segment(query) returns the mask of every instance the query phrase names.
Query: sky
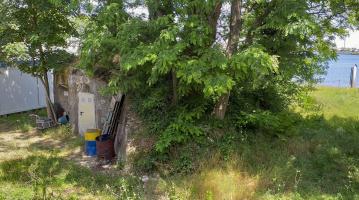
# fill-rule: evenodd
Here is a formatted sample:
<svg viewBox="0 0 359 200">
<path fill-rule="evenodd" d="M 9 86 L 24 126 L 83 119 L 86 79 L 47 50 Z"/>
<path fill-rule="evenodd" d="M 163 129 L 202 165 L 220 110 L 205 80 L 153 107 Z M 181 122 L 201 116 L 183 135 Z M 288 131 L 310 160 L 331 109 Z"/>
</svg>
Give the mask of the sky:
<svg viewBox="0 0 359 200">
<path fill-rule="evenodd" d="M 359 31 L 350 31 L 348 38 L 342 39 L 338 37 L 336 38 L 335 42 L 338 48 L 344 48 L 342 47 L 351 48 L 355 48 L 359 49 Z M 130 13 L 136 16 L 148 16 L 148 10 L 144 7 L 141 6 L 141 7 L 132 8 L 128 10 Z M 229 9 L 229 8 L 230 7 L 226 8 Z"/>
<path fill-rule="evenodd" d="M 358 48 L 359 50 L 359 31 L 351 31 L 349 35 L 350 36 L 345 39 L 345 43 L 344 40 L 343 39 L 337 38 L 336 41 L 337 47 L 340 48 L 344 47 L 344 42 L 346 48 Z"/>
<path fill-rule="evenodd" d="M 335 42 L 338 48 L 344 48 L 342 47 L 351 48 L 355 48 L 359 49 L 359 31 L 350 31 L 349 35 L 346 39 L 336 38 Z M 128 10 L 130 13 L 136 16 L 148 16 L 148 11 L 145 7 L 139 6 L 141 7 L 132 8 Z M 95 0 L 91 0 L 93 1 Z"/>
</svg>

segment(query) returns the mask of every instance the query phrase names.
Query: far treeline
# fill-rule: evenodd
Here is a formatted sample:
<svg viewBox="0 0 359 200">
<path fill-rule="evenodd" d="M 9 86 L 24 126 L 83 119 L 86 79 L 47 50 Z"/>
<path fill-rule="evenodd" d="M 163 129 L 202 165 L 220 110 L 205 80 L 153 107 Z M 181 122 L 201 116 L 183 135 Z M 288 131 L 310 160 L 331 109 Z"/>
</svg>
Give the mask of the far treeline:
<svg viewBox="0 0 359 200">
<path fill-rule="evenodd" d="M 92 1 L 88 0 L 0 0 L 0 18 L 7 19 L 0 22 L 0 57 L 25 71 L 41 77 L 46 87 L 46 74 L 51 68 L 56 70 L 70 62 L 71 55 L 63 51 L 70 37 L 80 38 L 80 67 L 90 74 L 108 82 L 107 93 L 125 92 L 133 101 L 134 108 L 149 124 L 157 138 L 155 147 L 157 152 L 163 152 L 174 146 L 206 135 L 208 126 L 214 121 L 230 126 L 237 123 L 240 128 L 251 113 L 277 113 L 288 109 L 293 102 L 299 102 L 303 94 L 317 82 L 317 75 L 324 73 L 327 66 L 327 61 L 336 58 L 335 37 L 345 37 L 349 31 L 357 28 L 359 21 L 359 2 L 355 0 L 174 0 L 127 0 Z"/>
</svg>

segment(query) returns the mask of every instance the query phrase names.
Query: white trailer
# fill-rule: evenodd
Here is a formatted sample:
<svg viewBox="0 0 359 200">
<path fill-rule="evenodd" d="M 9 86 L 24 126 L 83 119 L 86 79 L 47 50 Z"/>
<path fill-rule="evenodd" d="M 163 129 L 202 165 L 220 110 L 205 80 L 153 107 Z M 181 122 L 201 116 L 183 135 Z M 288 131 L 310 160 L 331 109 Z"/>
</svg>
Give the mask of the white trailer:
<svg viewBox="0 0 359 200">
<path fill-rule="evenodd" d="M 45 94 L 45 90 L 41 82 L 41 81 L 29 74 L 24 73 L 19 70 L 15 68 L 9 67 L 4 67 L 0 62 L 0 116 L 9 114 L 37 109 L 46 107 Z M 50 72 L 49 76 L 50 94 L 52 100 L 53 98 L 53 76 Z"/>
</svg>

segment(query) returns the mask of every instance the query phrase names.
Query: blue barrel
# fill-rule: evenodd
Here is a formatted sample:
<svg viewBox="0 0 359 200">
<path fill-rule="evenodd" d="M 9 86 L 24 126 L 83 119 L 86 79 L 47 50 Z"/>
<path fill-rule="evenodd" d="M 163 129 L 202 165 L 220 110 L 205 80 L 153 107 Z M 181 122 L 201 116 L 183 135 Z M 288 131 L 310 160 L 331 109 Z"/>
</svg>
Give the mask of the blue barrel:
<svg viewBox="0 0 359 200">
<path fill-rule="evenodd" d="M 96 145 L 96 137 L 100 135 L 101 134 L 101 130 L 99 129 L 86 129 L 88 130 L 84 133 L 85 143 L 85 151 L 88 156 L 95 156 L 97 154 Z"/>
<path fill-rule="evenodd" d="M 85 145 L 86 153 L 88 156 L 95 156 L 96 154 L 96 141 L 85 141 Z"/>
</svg>

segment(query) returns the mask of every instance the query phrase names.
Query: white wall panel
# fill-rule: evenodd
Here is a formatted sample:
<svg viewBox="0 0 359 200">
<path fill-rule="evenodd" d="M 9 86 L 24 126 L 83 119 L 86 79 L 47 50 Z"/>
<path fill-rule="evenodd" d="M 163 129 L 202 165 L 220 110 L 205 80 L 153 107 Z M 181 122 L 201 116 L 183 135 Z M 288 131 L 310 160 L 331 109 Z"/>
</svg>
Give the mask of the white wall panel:
<svg viewBox="0 0 359 200">
<path fill-rule="evenodd" d="M 0 115 L 2 115 L 42 108 L 46 106 L 45 99 L 45 91 L 43 86 L 40 81 L 36 78 L 28 74 L 24 73 L 15 68 L 9 68 L 1 68 L 0 71 Z M 51 73 L 50 76 L 51 96 L 53 96 L 53 77 Z"/>
</svg>

